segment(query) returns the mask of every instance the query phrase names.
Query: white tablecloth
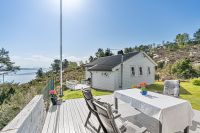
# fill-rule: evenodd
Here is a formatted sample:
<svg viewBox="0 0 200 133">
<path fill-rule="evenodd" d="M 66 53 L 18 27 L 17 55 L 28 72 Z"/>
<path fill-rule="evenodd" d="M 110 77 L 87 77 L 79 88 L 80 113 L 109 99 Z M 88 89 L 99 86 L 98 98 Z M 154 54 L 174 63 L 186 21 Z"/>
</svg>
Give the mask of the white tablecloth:
<svg viewBox="0 0 200 133">
<path fill-rule="evenodd" d="M 140 90 L 138 89 L 126 89 L 128 90 L 123 90 L 115 91 L 114 93 L 114 97 L 119 99 L 129 104 L 133 107 L 139 110 L 145 114 L 154 118 L 160 121 L 162 125 L 162 133 L 171 133 L 176 132 L 182 130 L 188 126 L 192 124 L 192 119 L 194 115 L 191 105 L 188 101 L 160 94 L 148 91 L 148 94 L 145 96 L 141 95 Z"/>
</svg>

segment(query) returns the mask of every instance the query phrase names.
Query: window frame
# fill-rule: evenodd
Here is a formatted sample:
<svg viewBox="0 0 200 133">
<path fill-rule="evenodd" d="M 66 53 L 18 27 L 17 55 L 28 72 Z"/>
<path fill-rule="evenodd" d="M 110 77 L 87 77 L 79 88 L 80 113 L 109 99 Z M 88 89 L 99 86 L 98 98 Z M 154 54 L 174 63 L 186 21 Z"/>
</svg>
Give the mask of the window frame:
<svg viewBox="0 0 200 133">
<path fill-rule="evenodd" d="M 136 74 L 135 67 L 133 66 L 131 66 L 131 76 L 136 76 Z M 133 71 L 133 70 L 134 70 L 135 71 Z M 133 73 L 134 72 L 134 75 Z"/>
<path fill-rule="evenodd" d="M 143 74 L 143 70 L 142 66 L 139 66 L 139 76 L 142 76 Z"/>
<path fill-rule="evenodd" d="M 147 68 L 147 74 L 150 75 L 151 75 L 151 67 L 149 65 Z"/>
</svg>

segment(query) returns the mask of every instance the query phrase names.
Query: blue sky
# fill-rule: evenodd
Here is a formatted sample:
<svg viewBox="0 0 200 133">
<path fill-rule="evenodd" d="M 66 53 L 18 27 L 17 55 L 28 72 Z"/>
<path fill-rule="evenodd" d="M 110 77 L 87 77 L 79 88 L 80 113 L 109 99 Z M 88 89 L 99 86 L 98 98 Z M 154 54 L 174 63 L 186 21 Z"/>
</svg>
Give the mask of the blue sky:
<svg viewBox="0 0 200 133">
<path fill-rule="evenodd" d="M 200 0 L 118 0 L 63 0 L 63 53 L 64 57 L 74 61 L 85 60 L 97 50 L 97 48 L 105 48 L 120 49 L 126 47 L 142 44 L 157 43 L 161 43 L 163 40 L 168 41 L 173 41 L 176 34 L 185 32 L 191 35 L 200 27 Z M 10 51 L 11 58 L 18 65 L 25 67 L 48 67 L 53 59 L 58 57 L 59 53 L 59 0 L 0 0 L 0 47 L 3 47 Z"/>
</svg>

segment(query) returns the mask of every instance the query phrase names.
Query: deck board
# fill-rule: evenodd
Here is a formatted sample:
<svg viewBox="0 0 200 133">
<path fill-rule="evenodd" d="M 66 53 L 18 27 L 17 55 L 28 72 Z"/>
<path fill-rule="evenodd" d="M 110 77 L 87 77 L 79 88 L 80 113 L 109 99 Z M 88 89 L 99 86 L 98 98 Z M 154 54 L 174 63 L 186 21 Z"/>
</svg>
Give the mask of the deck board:
<svg viewBox="0 0 200 133">
<path fill-rule="evenodd" d="M 96 132 L 88 123 L 87 127 L 84 126 L 86 119 L 88 115 L 89 111 L 83 98 L 79 99 L 77 99 L 67 100 L 61 103 L 61 105 L 54 106 L 50 106 L 43 128 L 42 133 L 96 133 Z M 137 111 L 133 108 L 124 103 L 120 101 L 119 102 L 119 112 L 122 114 L 123 118 L 129 120 L 129 121 L 134 123 L 136 121 L 135 120 L 134 116 L 137 115 Z M 200 120 L 199 115 L 200 117 L 200 113 L 199 111 L 195 111 L 194 125 L 191 128 L 190 133 L 198 133 L 200 132 Z M 99 124 L 95 116 L 91 114 L 90 123 L 97 129 L 99 125 Z M 113 104 L 113 95 L 109 95 L 107 96 L 102 96 L 102 101 L 105 101 L 110 103 Z M 151 129 L 151 125 L 152 121 L 151 119 L 142 118 L 142 120 L 146 122 L 145 124 L 147 124 L 144 126 L 149 126 L 149 129 Z M 199 123 L 199 124 L 195 124 L 195 123 Z M 183 132 L 178 132 L 181 133 Z"/>
</svg>

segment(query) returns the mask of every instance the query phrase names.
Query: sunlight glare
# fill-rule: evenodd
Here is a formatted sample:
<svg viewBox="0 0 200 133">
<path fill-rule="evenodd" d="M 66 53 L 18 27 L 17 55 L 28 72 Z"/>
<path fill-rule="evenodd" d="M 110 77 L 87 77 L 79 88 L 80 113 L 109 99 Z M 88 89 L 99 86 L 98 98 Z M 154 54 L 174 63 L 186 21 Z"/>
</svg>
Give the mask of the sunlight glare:
<svg viewBox="0 0 200 133">
<path fill-rule="evenodd" d="M 82 4 L 83 0 L 63 0 L 63 8 L 67 10 L 76 10 L 80 9 Z"/>
</svg>

